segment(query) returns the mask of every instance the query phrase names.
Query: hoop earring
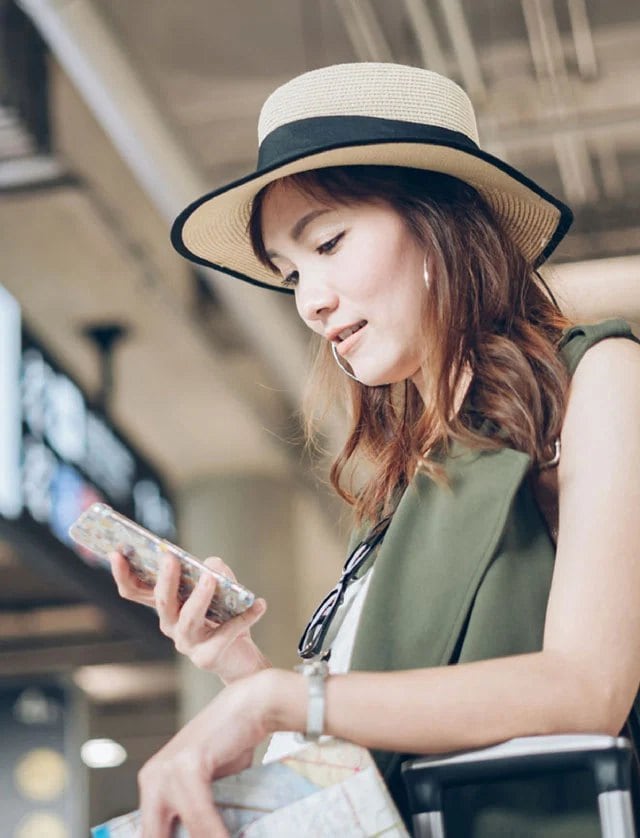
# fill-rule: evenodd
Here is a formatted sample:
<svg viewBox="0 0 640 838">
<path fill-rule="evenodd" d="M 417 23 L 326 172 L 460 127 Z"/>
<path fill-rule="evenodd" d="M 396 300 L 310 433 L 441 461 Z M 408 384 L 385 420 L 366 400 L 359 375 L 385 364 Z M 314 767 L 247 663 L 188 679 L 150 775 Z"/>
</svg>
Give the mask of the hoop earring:
<svg viewBox="0 0 640 838">
<path fill-rule="evenodd" d="M 362 382 L 351 372 L 344 366 L 338 353 L 337 354 L 337 349 L 336 344 L 332 342 L 331 346 L 331 350 L 335 361 L 338 366 L 342 371 L 347 376 L 358 383 L 362 384 Z"/>
</svg>

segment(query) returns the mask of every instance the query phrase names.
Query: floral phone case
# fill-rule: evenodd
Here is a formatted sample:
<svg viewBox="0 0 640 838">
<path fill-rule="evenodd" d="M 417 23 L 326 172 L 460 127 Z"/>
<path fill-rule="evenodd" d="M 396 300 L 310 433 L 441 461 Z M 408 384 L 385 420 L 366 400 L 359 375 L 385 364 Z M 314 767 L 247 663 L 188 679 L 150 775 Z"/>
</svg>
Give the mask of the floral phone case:
<svg viewBox="0 0 640 838">
<path fill-rule="evenodd" d="M 155 535 L 103 503 L 94 503 L 84 511 L 69 529 L 69 535 L 78 544 L 108 564 L 108 557 L 111 552 L 118 551 L 126 557 L 137 577 L 150 586 L 154 587 L 159 567 L 159 560 L 163 554 L 170 553 L 179 559 L 181 567 L 181 577 L 179 589 L 180 600 L 184 601 L 190 594 L 202 573 L 210 574 L 217 579 L 217 586 L 206 614 L 207 618 L 218 623 L 224 622 L 248 609 L 254 602 L 254 594 L 233 580 L 216 572 L 188 553 L 170 542 Z"/>
</svg>

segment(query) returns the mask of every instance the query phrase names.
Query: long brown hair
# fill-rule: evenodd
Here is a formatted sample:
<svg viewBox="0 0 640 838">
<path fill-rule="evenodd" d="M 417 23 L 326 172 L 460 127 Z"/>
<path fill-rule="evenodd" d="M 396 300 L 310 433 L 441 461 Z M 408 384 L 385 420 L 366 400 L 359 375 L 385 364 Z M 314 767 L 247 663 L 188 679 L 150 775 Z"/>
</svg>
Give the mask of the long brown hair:
<svg viewBox="0 0 640 838">
<path fill-rule="evenodd" d="M 319 169 L 290 176 L 286 180 L 308 196 L 330 205 L 381 202 L 396 210 L 424 249 L 430 282 L 424 312 L 423 368 L 429 396 L 425 401 L 412 381 L 369 387 L 352 381 L 336 368 L 328 342 L 317 338 L 317 350 L 304 403 L 308 436 L 313 439 L 320 405 L 328 407 L 338 388 L 346 396 L 350 425 L 345 444 L 331 467 L 330 480 L 338 494 L 354 507 L 357 520 L 374 520 L 393 509 L 399 495 L 420 468 L 440 485 L 449 485 L 442 459 L 454 439 L 473 449 L 492 450 L 508 445 L 531 456 L 533 465 L 549 459 L 563 422 L 569 378 L 556 348 L 563 329 L 573 325 L 541 289 L 534 266 L 527 262 L 485 200 L 468 184 L 442 173 L 387 166 L 353 166 Z M 275 271 L 262 240 L 262 206 L 272 184 L 256 195 L 248 229 L 256 256 Z M 354 489 L 354 476 L 360 463 L 368 463 L 368 475 L 364 485 Z M 462 410 L 456 404 L 469 372 L 472 376 Z"/>
</svg>

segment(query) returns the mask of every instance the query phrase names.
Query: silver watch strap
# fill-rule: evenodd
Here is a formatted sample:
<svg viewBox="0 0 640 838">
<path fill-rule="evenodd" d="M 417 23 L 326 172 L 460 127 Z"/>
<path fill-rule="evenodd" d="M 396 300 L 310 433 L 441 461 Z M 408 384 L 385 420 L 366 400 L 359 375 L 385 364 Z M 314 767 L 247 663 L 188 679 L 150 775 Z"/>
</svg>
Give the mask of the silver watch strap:
<svg viewBox="0 0 640 838">
<path fill-rule="evenodd" d="M 315 661 L 301 665 L 295 668 L 304 675 L 307 681 L 308 689 L 308 702 L 306 732 L 305 739 L 313 741 L 317 741 L 323 733 L 324 729 L 325 703 L 325 681 L 328 674 L 328 665 L 322 661 Z"/>
</svg>

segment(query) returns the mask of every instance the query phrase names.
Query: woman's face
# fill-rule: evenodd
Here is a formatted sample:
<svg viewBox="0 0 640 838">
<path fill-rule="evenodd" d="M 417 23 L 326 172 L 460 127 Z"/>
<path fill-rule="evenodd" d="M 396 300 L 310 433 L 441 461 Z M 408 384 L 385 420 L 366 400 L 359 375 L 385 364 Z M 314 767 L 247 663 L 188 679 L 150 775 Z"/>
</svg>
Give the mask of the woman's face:
<svg viewBox="0 0 640 838">
<path fill-rule="evenodd" d="M 421 317 L 426 290 L 424 276 L 424 251 L 409 231 L 398 213 L 386 204 L 359 203 L 346 206 L 322 203 L 301 193 L 293 184 L 281 181 L 270 190 L 263 203 L 262 228 L 264 243 L 271 260 L 283 277 L 283 283 L 294 288 L 297 310 L 308 327 L 335 344 L 338 352 L 350 365 L 355 376 L 367 385 L 388 384 L 419 376 L 423 337 Z"/>
</svg>

